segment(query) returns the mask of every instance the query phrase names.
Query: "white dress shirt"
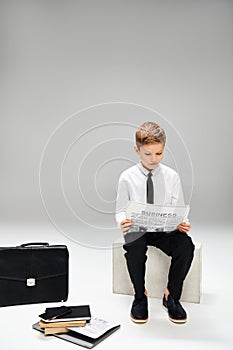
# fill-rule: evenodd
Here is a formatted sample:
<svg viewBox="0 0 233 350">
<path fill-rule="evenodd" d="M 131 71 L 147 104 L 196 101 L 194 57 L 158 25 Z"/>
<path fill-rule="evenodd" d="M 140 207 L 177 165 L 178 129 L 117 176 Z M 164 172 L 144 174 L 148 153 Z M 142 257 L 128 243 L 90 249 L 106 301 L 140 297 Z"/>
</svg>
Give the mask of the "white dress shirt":
<svg viewBox="0 0 233 350">
<path fill-rule="evenodd" d="M 142 203 L 146 203 L 147 199 L 147 176 L 149 172 L 139 161 L 139 163 L 127 169 L 121 174 L 119 179 L 116 203 L 116 212 L 115 216 L 118 227 L 126 217 L 125 209 L 129 201 L 133 201 Z M 180 178 L 176 171 L 169 167 L 160 163 L 152 172 L 152 178 L 154 189 L 154 205 L 184 205 L 184 201 Z"/>
</svg>

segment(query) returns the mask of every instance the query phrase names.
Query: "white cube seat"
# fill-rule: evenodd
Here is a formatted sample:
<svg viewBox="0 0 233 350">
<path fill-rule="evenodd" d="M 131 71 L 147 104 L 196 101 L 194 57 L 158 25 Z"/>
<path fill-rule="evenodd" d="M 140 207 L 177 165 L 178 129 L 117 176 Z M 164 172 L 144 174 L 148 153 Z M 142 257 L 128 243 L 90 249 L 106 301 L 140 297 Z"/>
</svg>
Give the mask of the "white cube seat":
<svg viewBox="0 0 233 350">
<path fill-rule="evenodd" d="M 166 288 L 168 274 L 171 258 L 157 248 L 150 246 L 147 251 L 146 273 L 145 278 L 147 292 L 149 297 L 159 298 L 161 299 Z M 112 281 L 113 293 L 120 294 L 133 295 L 134 293 L 133 287 L 128 273 L 125 256 L 124 257 L 125 251 L 123 247 L 123 238 L 120 238 L 113 243 L 112 250 L 112 266 L 113 270 Z M 181 301 L 196 303 L 200 303 L 201 293 L 202 263 L 202 246 L 200 242 L 194 243 L 195 245 L 194 257 L 189 271 L 184 282 L 183 289 L 181 297 Z"/>
</svg>

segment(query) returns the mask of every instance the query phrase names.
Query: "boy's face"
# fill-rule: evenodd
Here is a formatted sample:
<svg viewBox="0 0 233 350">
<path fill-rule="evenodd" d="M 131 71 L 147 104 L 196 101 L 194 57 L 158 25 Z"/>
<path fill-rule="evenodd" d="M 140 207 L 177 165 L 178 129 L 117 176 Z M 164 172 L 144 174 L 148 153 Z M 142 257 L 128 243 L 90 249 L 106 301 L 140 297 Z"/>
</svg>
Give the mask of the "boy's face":
<svg viewBox="0 0 233 350">
<path fill-rule="evenodd" d="M 134 146 L 135 151 L 139 156 L 142 163 L 142 164 L 146 169 L 151 170 L 155 169 L 162 159 L 164 150 L 164 144 L 159 142 L 157 143 L 153 143 L 144 145 L 139 148 L 136 146 Z"/>
</svg>

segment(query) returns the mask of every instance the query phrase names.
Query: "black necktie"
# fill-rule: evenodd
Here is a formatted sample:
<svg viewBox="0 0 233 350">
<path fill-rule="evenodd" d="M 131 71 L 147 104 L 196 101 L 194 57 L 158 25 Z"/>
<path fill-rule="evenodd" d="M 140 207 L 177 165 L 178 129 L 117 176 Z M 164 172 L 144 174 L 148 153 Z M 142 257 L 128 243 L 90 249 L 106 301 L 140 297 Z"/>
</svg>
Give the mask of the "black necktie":
<svg viewBox="0 0 233 350">
<path fill-rule="evenodd" d="M 153 187 L 152 174 L 150 171 L 147 176 L 147 203 L 153 204 L 154 202 L 154 191 Z"/>
</svg>

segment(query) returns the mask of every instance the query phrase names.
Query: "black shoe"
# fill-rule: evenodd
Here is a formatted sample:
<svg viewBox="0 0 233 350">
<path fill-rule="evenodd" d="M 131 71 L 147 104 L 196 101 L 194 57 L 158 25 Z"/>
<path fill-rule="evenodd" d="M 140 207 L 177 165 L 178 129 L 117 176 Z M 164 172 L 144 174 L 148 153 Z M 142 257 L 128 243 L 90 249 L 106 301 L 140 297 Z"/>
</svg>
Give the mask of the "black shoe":
<svg viewBox="0 0 233 350">
<path fill-rule="evenodd" d="M 163 305 L 166 310 L 167 310 L 169 318 L 172 322 L 179 323 L 185 323 L 187 320 L 187 316 L 185 311 L 178 300 L 174 300 L 174 299 L 169 293 L 167 301 L 164 294 L 163 301 Z"/>
<path fill-rule="evenodd" d="M 138 323 L 146 323 L 148 319 L 148 304 L 147 297 L 145 294 L 142 299 L 137 299 L 135 298 L 132 305 L 130 317 L 133 322 Z"/>
</svg>

